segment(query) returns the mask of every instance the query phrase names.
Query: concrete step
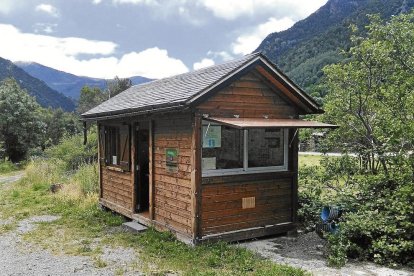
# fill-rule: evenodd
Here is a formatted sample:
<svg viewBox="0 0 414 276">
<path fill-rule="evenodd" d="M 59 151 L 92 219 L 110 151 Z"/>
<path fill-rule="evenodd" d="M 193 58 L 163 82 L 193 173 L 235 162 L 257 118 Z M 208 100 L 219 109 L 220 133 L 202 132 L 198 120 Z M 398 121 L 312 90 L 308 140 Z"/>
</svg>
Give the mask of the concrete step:
<svg viewBox="0 0 414 276">
<path fill-rule="evenodd" d="M 135 221 L 129 221 L 131 222 L 127 222 L 123 223 L 123 226 L 127 229 L 133 232 L 137 232 L 138 233 L 143 232 L 148 229 L 147 228 L 147 227 Z"/>
</svg>

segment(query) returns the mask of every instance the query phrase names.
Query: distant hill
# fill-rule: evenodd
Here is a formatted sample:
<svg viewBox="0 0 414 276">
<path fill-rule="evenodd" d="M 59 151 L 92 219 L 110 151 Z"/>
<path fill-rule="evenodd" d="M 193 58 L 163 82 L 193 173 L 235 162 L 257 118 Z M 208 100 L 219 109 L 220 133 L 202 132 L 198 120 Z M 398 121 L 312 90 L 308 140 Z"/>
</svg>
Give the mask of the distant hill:
<svg viewBox="0 0 414 276">
<path fill-rule="evenodd" d="M 79 76 L 54 69 L 34 62 L 16 62 L 15 64 L 24 70 L 31 75 L 45 82 L 49 86 L 67 96 L 76 100 L 78 99 L 80 94 L 80 90 L 86 85 L 92 87 L 98 87 L 102 89 L 106 88 L 106 80 L 104 79 L 94 78 Z M 144 77 L 136 76 L 130 78 L 133 84 L 134 85 L 150 81 L 152 80 Z"/>
<path fill-rule="evenodd" d="M 44 107 L 61 108 L 66 111 L 73 111 L 75 108 L 75 103 L 70 99 L 64 95 L 56 91 L 51 88 L 44 82 L 32 76 L 14 64 L 10 61 L 6 59 L 0 58 L 0 81 L 6 78 L 11 77 L 15 79 L 19 83 L 22 88 L 26 89 L 28 93 L 32 96 L 36 97 L 37 102 Z"/>
<path fill-rule="evenodd" d="M 414 0 L 329 0 L 325 5 L 307 18 L 296 23 L 290 29 L 268 35 L 260 45 L 256 51 L 261 51 L 275 63 L 292 79 L 306 90 L 311 90 L 312 86 L 320 81 L 323 74 L 321 70 L 325 65 L 335 63 L 340 61 L 344 58 L 340 53 L 340 49 L 349 49 L 350 45 L 350 33 L 349 26 L 353 24 L 357 25 L 362 34 L 365 30 L 364 26 L 368 24 L 368 19 L 367 14 L 380 14 L 384 19 L 400 13 L 410 11 L 414 5 Z"/>
</svg>

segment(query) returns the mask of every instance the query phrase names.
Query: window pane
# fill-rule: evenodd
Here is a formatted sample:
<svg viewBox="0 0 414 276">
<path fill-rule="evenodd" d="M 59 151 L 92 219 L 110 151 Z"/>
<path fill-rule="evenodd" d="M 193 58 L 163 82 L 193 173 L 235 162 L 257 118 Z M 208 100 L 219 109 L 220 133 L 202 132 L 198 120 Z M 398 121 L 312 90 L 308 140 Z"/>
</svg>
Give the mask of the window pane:
<svg viewBox="0 0 414 276">
<path fill-rule="evenodd" d="M 203 130 L 202 134 L 203 139 L 202 160 L 202 166 L 203 170 L 230 169 L 243 168 L 243 131 L 238 129 L 228 127 L 219 125 L 211 125 L 203 124 Z"/>
<path fill-rule="evenodd" d="M 248 167 L 261 167 L 276 166 L 280 166 L 284 165 L 284 137 L 282 129 L 250 129 L 248 132 Z"/>
</svg>

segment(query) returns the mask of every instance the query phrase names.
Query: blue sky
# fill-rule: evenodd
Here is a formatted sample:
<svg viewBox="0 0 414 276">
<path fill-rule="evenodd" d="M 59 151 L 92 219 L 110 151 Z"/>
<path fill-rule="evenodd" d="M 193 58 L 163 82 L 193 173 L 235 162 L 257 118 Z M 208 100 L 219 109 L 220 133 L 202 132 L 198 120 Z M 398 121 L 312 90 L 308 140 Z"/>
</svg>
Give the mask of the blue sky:
<svg viewBox="0 0 414 276">
<path fill-rule="evenodd" d="M 0 32 L 2 39 L 0 46 L 0 57 L 16 61 L 32 61 L 78 75 L 103 78 L 111 78 L 115 76 L 126 77 L 138 75 L 153 78 L 160 78 L 189 71 L 222 62 L 254 51 L 261 41 L 270 33 L 287 29 L 299 20 L 305 18 L 327 2 L 327 0 L 0 0 Z"/>
</svg>

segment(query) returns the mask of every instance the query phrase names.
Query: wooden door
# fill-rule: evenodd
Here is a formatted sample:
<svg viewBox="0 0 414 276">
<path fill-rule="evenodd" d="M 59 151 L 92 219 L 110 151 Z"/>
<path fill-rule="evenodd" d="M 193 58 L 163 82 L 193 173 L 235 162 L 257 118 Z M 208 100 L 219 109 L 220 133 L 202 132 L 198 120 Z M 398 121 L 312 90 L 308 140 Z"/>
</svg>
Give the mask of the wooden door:
<svg viewBox="0 0 414 276">
<path fill-rule="evenodd" d="M 148 129 L 137 129 L 135 134 L 136 140 L 136 158 L 135 171 L 136 169 L 135 178 L 135 188 L 136 192 L 135 194 L 137 198 L 136 203 L 136 212 L 144 212 L 148 210 L 149 206 L 149 133 Z"/>
</svg>

